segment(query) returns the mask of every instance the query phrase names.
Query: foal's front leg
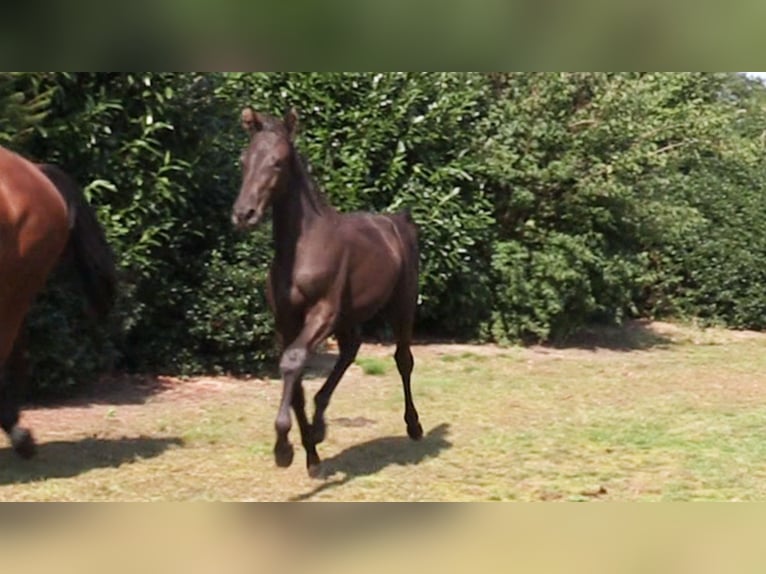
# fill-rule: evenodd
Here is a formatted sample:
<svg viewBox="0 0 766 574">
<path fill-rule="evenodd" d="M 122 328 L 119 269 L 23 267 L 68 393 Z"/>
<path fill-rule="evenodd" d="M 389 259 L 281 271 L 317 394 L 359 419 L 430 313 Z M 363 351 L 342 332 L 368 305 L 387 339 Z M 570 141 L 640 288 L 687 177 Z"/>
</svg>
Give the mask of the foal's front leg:
<svg viewBox="0 0 766 574">
<path fill-rule="evenodd" d="M 309 353 L 314 351 L 319 343 L 332 333 L 336 316 L 333 305 L 321 300 L 307 312 L 303 328 L 298 336 L 283 353 L 280 363 L 280 369 L 283 381 L 283 393 L 275 424 L 277 438 L 274 450 L 276 464 L 281 467 L 289 466 L 293 461 L 294 451 L 288 437 L 291 426 L 290 405 L 302 401 L 295 400 L 296 384 L 300 381 Z M 307 449 L 307 468 L 312 476 L 318 472 L 319 460 L 314 447 Z M 303 444 L 314 444 L 305 434 L 311 430 L 301 425 Z"/>
</svg>

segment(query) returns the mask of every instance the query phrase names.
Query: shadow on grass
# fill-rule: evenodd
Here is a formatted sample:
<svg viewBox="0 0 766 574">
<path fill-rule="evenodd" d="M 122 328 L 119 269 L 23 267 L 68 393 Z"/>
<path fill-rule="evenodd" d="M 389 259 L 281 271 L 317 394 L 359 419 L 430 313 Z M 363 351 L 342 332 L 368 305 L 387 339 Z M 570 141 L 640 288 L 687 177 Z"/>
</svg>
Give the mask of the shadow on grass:
<svg viewBox="0 0 766 574">
<path fill-rule="evenodd" d="M 419 441 L 414 441 L 404 436 L 379 438 L 347 448 L 338 454 L 323 461 L 322 465 L 325 482 L 308 492 L 291 498 L 290 501 L 302 501 L 307 500 L 327 490 L 339 487 L 357 478 L 375 474 L 392 465 L 408 466 L 418 464 L 429 458 L 437 457 L 445 450 L 453 446 L 446 438 L 449 431 L 449 424 L 443 423 L 432 429 Z M 333 478 L 338 474 L 343 474 L 341 478 Z"/>
<path fill-rule="evenodd" d="M 673 344 L 673 340 L 665 335 L 656 331 L 649 320 L 632 320 L 620 326 L 596 326 L 583 328 L 563 340 L 544 345 L 550 347 L 560 349 L 575 349 L 594 350 L 601 349 L 619 351 L 629 351 L 646 350 L 656 348 L 667 348 Z"/>
<path fill-rule="evenodd" d="M 152 375 L 120 375 L 103 377 L 97 381 L 83 386 L 75 390 L 72 396 L 61 396 L 54 394 L 50 394 L 31 400 L 24 406 L 23 410 L 50 409 L 96 405 L 143 405 L 154 396 L 172 388 L 174 384 L 169 379 Z"/>
<path fill-rule="evenodd" d="M 600 349 L 622 351 L 646 350 L 653 348 L 667 348 L 675 342 L 672 338 L 657 330 L 652 321 L 644 319 L 627 320 L 620 326 L 593 325 L 586 326 L 559 340 L 541 344 L 541 347 L 564 349 L 570 348 L 574 349 L 595 350 Z M 412 345 L 426 347 L 430 346 L 469 345 L 480 345 L 485 344 L 473 338 L 454 338 L 435 336 L 427 334 L 418 334 Z M 338 353 L 320 353 L 314 361 L 318 372 L 329 372 Z M 392 348 L 391 354 L 392 360 L 395 340 L 391 338 L 382 338 L 364 337 L 364 343 L 388 345 Z M 528 345 L 536 345 L 536 341 L 527 341 Z"/>
<path fill-rule="evenodd" d="M 30 460 L 20 460 L 10 447 L 0 449 L 0 485 L 25 483 L 54 478 L 67 478 L 74 477 L 91 470 L 101 468 L 114 468 L 140 460 L 157 457 L 173 446 L 183 446 L 182 439 L 175 437 L 152 438 L 146 437 L 111 439 L 89 438 L 77 441 L 55 441 L 38 444 L 36 456 Z"/>
</svg>

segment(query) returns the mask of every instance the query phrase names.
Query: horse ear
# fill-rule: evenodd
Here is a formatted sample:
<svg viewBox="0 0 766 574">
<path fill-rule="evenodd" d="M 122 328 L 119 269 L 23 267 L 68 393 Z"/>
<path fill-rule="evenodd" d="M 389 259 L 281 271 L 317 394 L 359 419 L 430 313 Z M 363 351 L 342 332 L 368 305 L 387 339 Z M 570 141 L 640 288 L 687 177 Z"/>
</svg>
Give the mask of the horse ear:
<svg viewBox="0 0 766 574">
<path fill-rule="evenodd" d="M 284 120 L 284 124 L 291 139 L 296 135 L 298 128 L 298 113 L 294 107 L 292 107 L 285 113 Z"/>
<path fill-rule="evenodd" d="M 262 128 L 262 122 L 259 117 L 259 114 L 250 106 L 246 106 L 241 113 L 241 122 L 244 129 L 251 137 Z"/>
</svg>

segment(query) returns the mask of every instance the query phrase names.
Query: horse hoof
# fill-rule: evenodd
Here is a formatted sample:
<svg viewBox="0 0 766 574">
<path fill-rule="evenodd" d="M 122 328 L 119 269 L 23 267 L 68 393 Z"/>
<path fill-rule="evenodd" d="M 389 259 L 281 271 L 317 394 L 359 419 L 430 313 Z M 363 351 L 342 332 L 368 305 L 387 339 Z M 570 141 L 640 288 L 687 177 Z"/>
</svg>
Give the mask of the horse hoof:
<svg viewBox="0 0 766 574">
<path fill-rule="evenodd" d="M 322 466 L 320 462 L 315 464 L 309 464 L 307 467 L 309 477 L 313 479 L 317 479 L 322 477 Z"/>
<path fill-rule="evenodd" d="M 416 423 L 415 425 L 407 425 L 407 431 L 408 435 L 411 439 L 416 441 L 421 439 L 423 436 L 423 431 L 422 427 L 420 423 Z"/>
<path fill-rule="evenodd" d="M 292 464 L 294 456 L 294 447 L 288 442 L 277 442 L 277 443 L 274 449 L 275 462 L 278 467 L 285 468 L 289 467 Z"/>
<path fill-rule="evenodd" d="M 28 429 L 16 427 L 11 431 L 11 441 L 14 450 L 18 456 L 24 459 L 30 459 L 36 454 L 36 445 L 31 433 Z"/>
</svg>

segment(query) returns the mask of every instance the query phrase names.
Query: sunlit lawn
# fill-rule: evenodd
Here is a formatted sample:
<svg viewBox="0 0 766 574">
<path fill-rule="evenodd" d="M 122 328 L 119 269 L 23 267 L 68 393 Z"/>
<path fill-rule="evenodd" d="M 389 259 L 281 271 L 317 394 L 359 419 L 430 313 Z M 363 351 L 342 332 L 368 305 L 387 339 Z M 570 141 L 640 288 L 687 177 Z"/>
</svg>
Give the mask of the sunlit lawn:
<svg viewBox="0 0 766 574">
<path fill-rule="evenodd" d="M 390 347 L 366 345 L 337 390 L 328 413 L 328 438 L 320 447 L 326 477 L 317 481 L 306 476 L 297 425 L 292 433 L 297 455 L 291 469 L 275 468 L 272 458 L 273 426 L 281 385 L 273 380 L 198 379 L 170 384 L 167 389 L 127 401 L 118 394 L 98 402 L 31 409 L 23 415 L 41 443 L 36 460 L 18 461 L 7 448 L 0 450 L 0 500 L 766 500 L 766 335 L 657 324 L 634 324 L 627 330 L 600 331 L 565 348 L 428 345 L 415 347 L 414 394 L 427 437 L 415 444 L 405 436 L 401 387 Z M 312 394 L 322 381 L 314 376 L 305 382 Z M 317 368 L 326 370 L 327 359 Z"/>
</svg>

